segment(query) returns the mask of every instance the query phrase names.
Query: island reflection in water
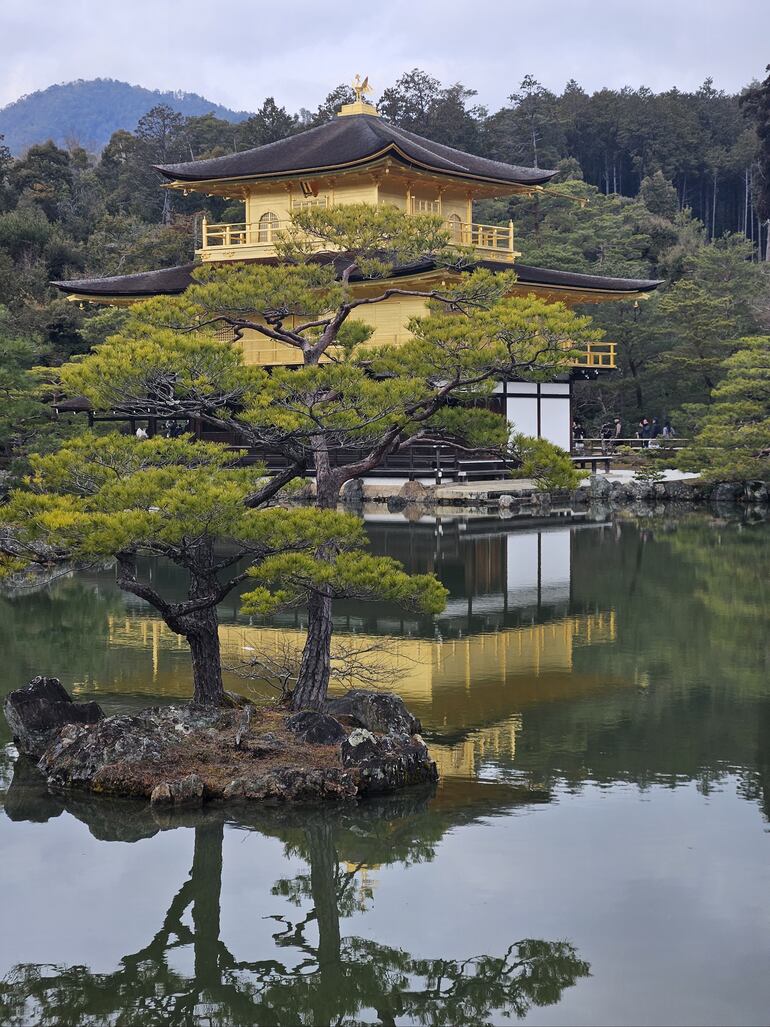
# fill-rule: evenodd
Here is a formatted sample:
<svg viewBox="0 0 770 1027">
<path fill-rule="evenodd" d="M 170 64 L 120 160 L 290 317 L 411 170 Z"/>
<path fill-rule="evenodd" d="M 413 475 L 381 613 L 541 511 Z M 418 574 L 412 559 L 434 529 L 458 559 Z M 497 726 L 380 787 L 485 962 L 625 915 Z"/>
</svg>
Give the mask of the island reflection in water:
<svg viewBox="0 0 770 1027">
<path fill-rule="evenodd" d="M 503 1012 L 535 1022 L 764 1022 L 770 991 L 762 966 L 770 952 L 767 812 L 770 772 L 770 691 L 766 642 L 768 533 L 766 526 L 695 517 L 676 520 L 511 532 L 502 521 L 370 525 L 373 549 L 400 558 L 414 571 L 435 569 L 451 592 L 447 612 L 434 621 L 383 607 L 339 606 L 336 631 L 365 645 L 384 640 L 402 692 L 421 719 L 444 774 L 436 793 L 324 812 L 233 808 L 162 822 L 142 806 L 46 796 L 18 763 L 0 826 L 5 861 L 0 900 L 17 930 L 0 944 L 6 1021 L 120 1022 L 349 1023 L 499 1022 Z M 144 606 L 119 595 L 107 573 L 74 577 L 0 603 L 0 627 L 9 689 L 36 672 L 52 673 L 113 711 L 190 693 L 188 654 Z M 236 602 L 223 611 L 223 646 L 232 666 L 259 649 L 301 638 L 301 615 L 261 626 L 239 618 Z M 150 569 L 175 587 L 167 567 Z"/>
<path fill-rule="evenodd" d="M 376 1015 L 380 1023 L 472 1024 L 485 1023 L 494 1012 L 523 1017 L 531 1007 L 557 1003 L 563 991 L 590 973 L 590 967 L 568 942 L 525 938 L 511 943 L 501 955 L 469 955 L 461 959 L 420 957 L 366 937 L 342 934 L 340 922 L 371 907 L 375 894 L 366 877 L 367 868 L 429 862 L 444 832 L 484 813 L 500 812 L 518 800 L 512 790 L 490 793 L 472 814 L 465 804 L 442 803 L 439 815 L 428 815 L 431 793 L 415 794 L 335 810 L 246 808 L 160 815 L 143 805 L 98 799 L 53 800 L 41 786 L 35 770 L 26 768 L 7 796 L 7 815 L 13 820 L 45 821 L 67 810 L 103 841 L 138 841 L 183 824 L 194 832 L 192 866 L 164 912 L 159 912 L 156 932 L 141 949 L 121 957 L 119 969 L 100 974 L 82 966 L 17 964 L 0 984 L 0 1015 L 4 1024 L 71 1024 L 96 1016 L 100 1022 L 159 1023 L 323 1024 L 357 1022 L 362 1012 Z M 236 958 L 221 937 L 220 916 L 225 825 L 235 813 L 237 829 L 280 840 L 287 856 L 303 860 L 308 871 L 276 880 L 269 892 L 297 913 L 273 913 L 244 904 L 241 915 L 269 921 L 273 948 L 268 958 Z M 180 972 L 174 953 L 189 949 L 189 972 Z"/>
</svg>

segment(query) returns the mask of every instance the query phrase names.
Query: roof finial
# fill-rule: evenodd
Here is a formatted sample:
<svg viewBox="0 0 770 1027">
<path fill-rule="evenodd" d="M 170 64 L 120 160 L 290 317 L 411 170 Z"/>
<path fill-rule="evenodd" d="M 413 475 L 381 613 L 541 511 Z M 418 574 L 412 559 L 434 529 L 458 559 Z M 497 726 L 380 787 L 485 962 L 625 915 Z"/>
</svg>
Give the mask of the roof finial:
<svg viewBox="0 0 770 1027">
<path fill-rule="evenodd" d="M 355 101 L 349 104 L 342 105 L 338 113 L 339 116 L 345 116 L 359 114 L 365 114 L 373 116 L 378 116 L 378 112 L 376 108 L 364 98 L 365 96 L 373 91 L 367 75 L 362 82 L 360 74 L 356 74 L 352 87 L 355 94 Z"/>
<path fill-rule="evenodd" d="M 360 75 L 356 73 L 354 82 L 352 87 L 356 95 L 356 102 L 361 103 L 365 95 L 372 92 L 372 88 L 369 84 L 368 76 L 366 76 L 362 82 Z"/>
</svg>

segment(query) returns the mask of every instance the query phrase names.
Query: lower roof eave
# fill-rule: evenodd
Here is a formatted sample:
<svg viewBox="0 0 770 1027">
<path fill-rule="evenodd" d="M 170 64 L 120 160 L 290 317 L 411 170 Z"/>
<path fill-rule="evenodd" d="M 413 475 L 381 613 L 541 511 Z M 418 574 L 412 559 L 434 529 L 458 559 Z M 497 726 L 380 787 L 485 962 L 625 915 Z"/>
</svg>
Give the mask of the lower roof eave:
<svg viewBox="0 0 770 1027">
<path fill-rule="evenodd" d="M 594 302 L 645 298 L 662 284 L 664 280 L 626 279 L 557 270 L 499 261 L 481 260 L 462 269 L 469 271 L 476 267 L 503 272 L 515 271 L 518 280 L 513 291 L 552 295 L 556 298 L 568 298 L 574 301 Z M 66 293 L 69 300 L 79 302 L 92 302 L 110 305 L 123 305 L 162 295 L 181 295 L 194 281 L 195 265 L 191 263 L 153 271 L 98 279 L 67 280 L 53 281 L 55 287 Z M 434 261 L 428 259 L 395 269 L 393 277 L 400 279 L 449 270 L 438 266 Z M 275 263 L 277 258 L 267 257 L 248 263 Z M 334 261 L 336 254 L 319 254 L 318 258 Z M 358 284 L 368 284 L 361 278 Z"/>
</svg>

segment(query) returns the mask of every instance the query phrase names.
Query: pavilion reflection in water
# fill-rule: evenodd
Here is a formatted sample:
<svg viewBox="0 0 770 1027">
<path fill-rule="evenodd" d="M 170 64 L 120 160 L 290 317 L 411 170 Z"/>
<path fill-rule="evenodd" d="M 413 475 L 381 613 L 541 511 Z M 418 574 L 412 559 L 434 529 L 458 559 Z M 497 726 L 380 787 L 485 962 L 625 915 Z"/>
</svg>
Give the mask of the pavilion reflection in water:
<svg viewBox="0 0 770 1027">
<path fill-rule="evenodd" d="M 615 610 L 572 611 L 570 578 L 573 531 L 570 527 L 535 531 L 507 530 L 503 522 L 453 522 L 447 531 L 432 523 L 421 534 L 386 525 L 369 525 L 374 549 L 396 555 L 412 570 L 435 570 L 451 590 L 447 608 L 437 620 L 401 617 L 388 609 L 341 608 L 336 622 L 336 637 L 354 640 L 357 649 L 373 649 L 371 659 L 387 667 L 397 679 L 397 690 L 422 721 L 443 776 L 476 777 L 486 761 L 512 763 L 526 710 L 534 705 L 593 693 L 607 687 L 606 679 L 574 671 L 574 655 L 578 648 L 615 641 L 616 633 Z M 135 607 L 124 616 L 109 617 L 107 646 L 130 649 L 138 660 L 138 690 L 154 695 L 185 696 L 190 687 L 184 640 L 169 630 L 163 622 Z M 238 616 L 236 606 L 220 628 L 224 667 L 244 667 L 254 653 L 271 654 L 300 649 L 304 638 L 301 612 L 279 624 L 253 624 Z M 260 686 L 229 673 L 227 686 L 241 691 Z M 91 682 L 88 691 L 110 690 L 109 683 Z M 395 552 L 407 539 L 411 552 Z M 176 650 L 180 659 L 167 658 Z"/>
</svg>

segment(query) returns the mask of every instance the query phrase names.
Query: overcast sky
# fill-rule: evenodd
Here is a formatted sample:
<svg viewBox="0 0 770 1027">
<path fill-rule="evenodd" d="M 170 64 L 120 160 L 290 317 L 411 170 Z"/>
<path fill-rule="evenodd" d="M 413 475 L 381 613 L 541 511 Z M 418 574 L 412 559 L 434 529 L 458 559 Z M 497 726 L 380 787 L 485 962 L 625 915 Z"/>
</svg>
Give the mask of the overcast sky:
<svg viewBox="0 0 770 1027">
<path fill-rule="evenodd" d="M 37 89 L 78 78 L 111 77 L 152 88 L 189 90 L 236 109 L 255 110 L 269 94 L 292 111 L 315 107 L 334 86 L 358 73 L 368 75 L 377 92 L 389 85 L 404 71 L 419 66 L 447 84 L 458 80 L 478 91 L 478 101 L 493 109 L 502 105 L 527 72 L 557 92 L 572 77 L 588 89 L 646 85 L 657 91 L 674 86 L 692 90 L 710 75 L 718 88 L 734 92 L 753 78 L 761 78 L 770 59 L 770 0 L 531 0 L 384 0 L 382 4 L 312 0 L 176 0 L 0 0 L 0 106 Z"/>
</svg>

